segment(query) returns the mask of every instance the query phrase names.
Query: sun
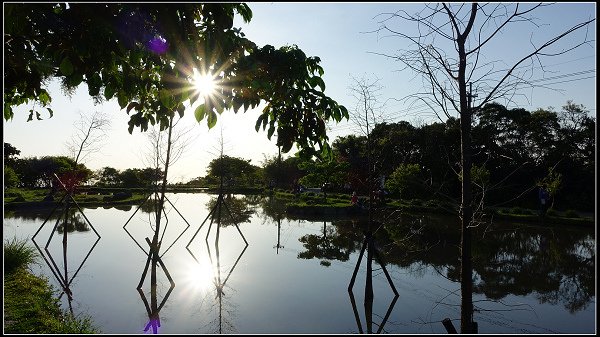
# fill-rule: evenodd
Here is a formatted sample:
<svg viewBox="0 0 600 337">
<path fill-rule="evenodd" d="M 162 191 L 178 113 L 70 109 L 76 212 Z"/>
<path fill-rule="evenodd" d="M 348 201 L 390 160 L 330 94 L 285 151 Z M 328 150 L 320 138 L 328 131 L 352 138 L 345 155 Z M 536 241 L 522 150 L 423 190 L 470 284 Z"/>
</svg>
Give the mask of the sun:
<svg viewBox="0 0 600 337">
<path fill-rule="evenodd" d="M 202 74 L 194 70 L 194 73 L 192 82 L 195 90 L 198 94 L 202 96 L 207 97 L 211 96 L 215 94 L 217 88 L 217 84 L 215 80 L 213 75 L 209 73 Z"/>
</svg>

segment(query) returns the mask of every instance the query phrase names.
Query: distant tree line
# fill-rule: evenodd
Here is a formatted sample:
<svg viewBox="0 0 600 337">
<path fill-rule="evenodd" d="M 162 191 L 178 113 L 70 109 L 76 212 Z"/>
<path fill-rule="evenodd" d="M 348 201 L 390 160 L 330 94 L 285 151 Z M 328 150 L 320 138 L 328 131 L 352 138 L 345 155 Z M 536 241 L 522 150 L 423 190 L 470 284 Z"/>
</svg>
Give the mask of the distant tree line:
<svg viewBox="0 0 600 337">
<path fill-rule="evenodd" d="M 538 188 L 543 187 L 549 191 L 558 207 L 593 210 L 595 203 L 594 191 L 595 181 L 595 120 L 583 106 L 568 101 L 561 111 L 550 109 L 541 109 L 531 112 L 521 109 L 509 109 L 499 104 L 488 104 L 475 114 L 472 137 L 473 147 L 473 167 L 471 171 L 477 191 L 484 194 L 487 204 L 507 206 L 516 205 L 536 207 Z M 404 198 L 419 198 L 424 199 L 441 198 L 460 199 L 460 146 L 459 141 L 460 121 L 450 117 L 445 123 L 435 123 L 416 127 L 406 122 L 377 124 L 371 133 L 374 171 L 385 178 L 385 186 L 391 193 Z M 350 136 L 337 139 L 333 146 L 339 160 L 348 162 L 350 166 L 348 178 L 355 186 L 364 190 L 367 172 L 366 137 Z"/>
<path fill-rule="evenodd" d="M 323 161 L 304 158 L 298 155 L 285 158 L 274 156 L 265 158 L 260 166 L 252 164 L 250 160 L 225 155 L 214 159 L 209 164 L 206 175 L 191 180 L 182 185 L 202 187 L 218 187 L 222 179 L 224 186 L 249 187 L 271 187 L 293 189 L 300 185 L 308 187 L 324 187 L 326 191 L 368 193 L 370 188 L 384 188 L 392 197 L 406 199 L 441 200 L 459 201 L 460 197 L 460 151 L 460 121 L 450 117 L 447 121 L 415 126 L 406 121 L 376 124 L 370 133 L 373 171 L 377 181 L 374 186 L 368 184 L 368 164 L 366 136 L 350 135 L 338 138 L 332 143 L 333 161 Z M 595 203 L 595 120 L 583 106 L 570 101 L 559 111 L 549 108 L 530 112 L 524 109 L 509 109 L 499 104 L 488 104 L 475 114 L 473 129 L 474 165 L 471 173 L 479 193 L 484 194 L 486 204 L 492 206 L 518 206 L 536 208 L 538 188 L 543 187 L 551 194 L 555 207 L 563 209 L 593 210 Z M 81 182 L 100 187 L 149 187 L 162 178 L 163 172 L 152 168 L 118 170 L 109 166 L 93 172 L 80 163 L 75 169 L 73 160 L 59 155 L 18 159 L 20 151 L 5 142 L 4 149 L 5 187 L 50 187 L 52 175 L 74 170 L 80 172 Z"/>
<path fill-rule="evenodd" d="M 471 171 L 478 194 L 485 195 L 485 202 L 491 206 L 509 206 L 538 207 L 538 190 L 541 186 L 549 192 L 556 207 L 566 209 L 594 210 L 595 201 L 595 120 L 583 106 L 569 101 L 559 112 L 552 109 L 541 109 L 531 112 L 524 109 L 509 109 L 499 104 L 488 104 L 475 114 L 473 129 L 474 164 Z M 376 180 L 376 185 L 368 185 L 368 173 L 367 140 L 365 136 L 350 135 L 336 139 L 332 145 L 334 156 L 334 162 L 307 161 L 297 157 L 291 157 L 278 163 L 276 157 L 269 160 L 264 167 L 265 181 L 278 181 L 280 187 L 287 187 L 295 181 L 313 187 L 327 186 L 332 190 L 353 190 L 365 195 L 370 188 L 384 187 L 393 197 L 411 199 L 460 200 L 460 120 L 453 118 L 444 121 L 415 127 L 406 121 L 376 124 L 371 133 L 371 163 Z"/>
<path fill-rule="evenodd" d="M 18 158 L 20 151 L 8 143 L 4 143 L 4 187 L 36 188 L 52 188 L 56 184 L 54 176 L 56 174 L 61 179 L 69 177 L 76 177 L 78 185 L 93 185 L 99 187 L 150 187 L 162 178 L 163 172 L 154 168 L 130 168 L 121 171 L 111 167 L 105 167 L 96 171 L 92 171 L 83 164 L 75 164 L 74 160 L 65 156 L 51 156 Z"/>
</svg>

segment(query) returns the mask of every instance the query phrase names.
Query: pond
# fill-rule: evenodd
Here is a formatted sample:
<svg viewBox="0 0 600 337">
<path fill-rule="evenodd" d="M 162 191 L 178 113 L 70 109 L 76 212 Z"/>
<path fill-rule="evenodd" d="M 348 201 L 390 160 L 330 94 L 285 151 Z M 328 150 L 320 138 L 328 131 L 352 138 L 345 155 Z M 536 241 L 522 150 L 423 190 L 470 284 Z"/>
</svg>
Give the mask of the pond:
<svg viewBox="0 0 600 337">
<path fill-rule="evenodd" d="M 366 218 L 311 219 L 307 220 L 286 218 L 282 204 L 264 197 L 235 195 L 219 199 L 215 194 L 168 194 L 159 234 L 162 243 L 157 258 L 148 259 L 149 243 L 153 238 L 156 215 L 148 205 L 80 209 L 67 213 L 68 224 L 65 236 L 62 210 L 43 210 L 6 213 L 4 217 L 4 239 L 26 238 L 30 244 L 37 244 L 45 257 L 31 270 L 38 275 L 45 275 L 59 292 L 62 306 L 76 315 L 90 315 L 103 333 L 118 334 L 148 333 L 179 334 L 237 333 L 244 334 L 342 334 L 350 333 L 441 334 L 447 332 L 442 321 L 448 317 L 458 330 L 460 326 L 460 298 L 459 223 L 455 217 L 390 213 L 377 217 L 371 247 L 361 254 L 365 242 Z M 595 288 L 595 233 L 593 229 L 539 226 L 503 222 L 479 225 L 473 236 L 473 316 L 480 334 L 539 333 L 594 333 L 596 317 Z"/>
</svg>

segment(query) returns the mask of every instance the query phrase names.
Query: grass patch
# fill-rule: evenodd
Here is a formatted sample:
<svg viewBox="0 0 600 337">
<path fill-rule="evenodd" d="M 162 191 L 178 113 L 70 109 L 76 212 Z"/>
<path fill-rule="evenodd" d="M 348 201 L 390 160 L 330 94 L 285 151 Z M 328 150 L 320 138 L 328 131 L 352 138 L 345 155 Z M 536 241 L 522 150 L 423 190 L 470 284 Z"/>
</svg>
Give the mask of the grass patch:
<svg viewBox="0 0 600 337">
<path fill-rule="evenodd" d="M 32 246 L 27 246 L 25 240 L 19 240 L 15 239 L 4 241 L 4 253 L 5 257 L 4 272 L 4 333 L 35 334 L 93 334 L 101 332 L 92 325 L 92 318 L 86 316 L 76 317 L 61 310 L 60 303 L 53 288 L 45 277 L 39 277 L 29 272 L 28 267 L 38 259 L 37 251 Z"/>
<path fill-rule="evenodd" d="M 37 263 L 36 261 L 39 255 L 37 251 L 34 247 L 27 245 L 25 240 L 17 240 L 17 238 L 12 238 L 14 239 L 4 241 L 4 271 L 7 273 L 11 273 L 20 268 L 27 268 L 30 264 Z"/>
</svg>

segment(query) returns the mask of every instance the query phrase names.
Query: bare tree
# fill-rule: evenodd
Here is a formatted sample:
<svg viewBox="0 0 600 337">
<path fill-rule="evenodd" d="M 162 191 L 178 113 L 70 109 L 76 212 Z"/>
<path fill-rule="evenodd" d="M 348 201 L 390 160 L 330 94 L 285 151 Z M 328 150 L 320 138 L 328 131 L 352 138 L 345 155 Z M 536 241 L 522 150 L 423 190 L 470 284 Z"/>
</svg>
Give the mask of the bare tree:
<svg viewBox="0 0 600 337">
<path fill-rule="evenodd" d="M 106 138 L 106 133 L 110 127 L 110 120 L 106 114 L 101 111 L 96 111 L 90 115 L 79 111 L 80 118 L 74 125 L 76 132 L 66 144 L 70 156 L 75 162 L 77 164 L 84 161 L 90 154 L 98 152 L 102 147 Z"/>
<path fill-rule="evenodd" d="M 530 38 L 530 48 L 506 68 L 497 69 L 498 61 L 487 61 L 485 53 L 509 26 L 530 24 L 533 30 L 543 29 L 532 15 L 534 11 L 551 4 L 461 3 L 424 4 L 424 9 L 414 15 L 403 10 L 393 13 L 385 13 L 377 32 L 399 37 L 408 42 L 412 49 L 402 50 L 396 55 L 376 53 L 398 61 L 423 79 L 425 91 L 406 97 L 426 103 L 432 111 L 440 112 L 449 118 L 454 111 L 460 117 L 461 141 L 461 191 L 462 199 L 460 207 L 461 229 L 461 332 L 470 333 L 476 330 L 473 321 L 471 253 L 471 228 L 474 224 L 471 169 L 472 165 L 471 129 L 473 112 L 488 103 L 499 100 L 514 102 L 523 86 L 536 86 L 532 79 L 534 66 L 543 67 L 542 58 L 565 54 L 592 42 L 586 33 L 595 18 L 584 20 L 556 35 L 539 43 Z M 394 19 L 400 19 L 404 23 L 415 24 L 415 34 L 390 27 Z M 581 33 L 577 40 L 565 39 Z M 473 95 L 473 83 L 478 95 Z M 519 34 L 527 39 L 529 34 Z M 480 99 L 475 103 L 475 96 Z"/>
<path fill-rule="evenodd" d="M 181 157 L 185 152 L 187 148 L 197 136 L 192 133 L 193 126 L 189 127 L 181 127 L 180 125 L 176 131 L 172 131 L 170 144 L 169 144 L 166 132 L 161 132 L 157 124 L 156 126 L 150 129 L 147 134 L 148 141 L 147 150 L 144 158 L 142 158 L 144 165 L 157 169 L 157 170 L 163 167 L 174 165 Z M 167 163 L 166 158 L 167 148 L 170 147 L 170 153 L 169 162 Z M 173 128 L 177 127 L 181 119 L 179 119 L 173 124 Z"/>
<path fill-rule="evenodd" d="M 351 76 L 352 84 L 349 88 L 350 93 L 355 100 L 355 104 L 354 108 L 350 110 L 350 120 L 357 126 L 359 130 L 364 136 L 368 137 L 370 131 L 376 124 L 385 122 L 385 103 L 381 103 L 380 92 L 383 88 L 379 83 L 379 78 L 371 79 L 365 75 L 359 78 Z"/>
</svg>

